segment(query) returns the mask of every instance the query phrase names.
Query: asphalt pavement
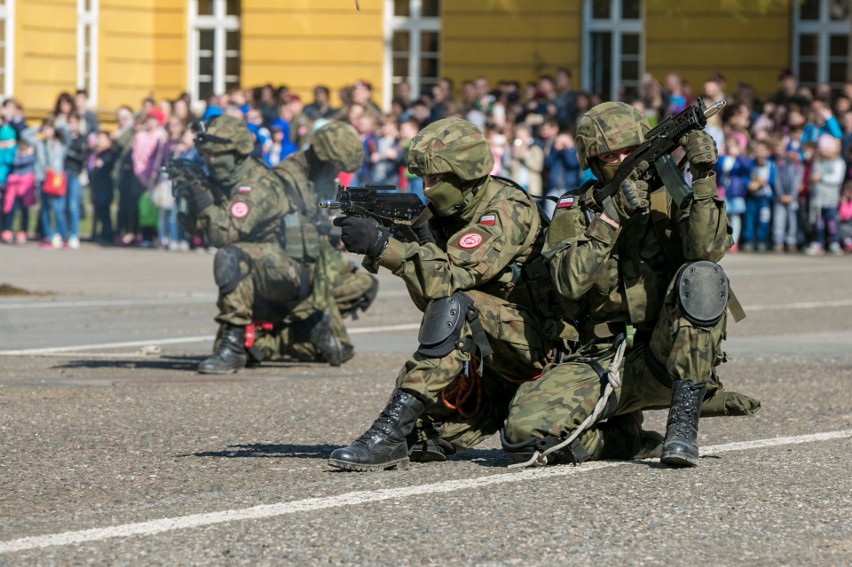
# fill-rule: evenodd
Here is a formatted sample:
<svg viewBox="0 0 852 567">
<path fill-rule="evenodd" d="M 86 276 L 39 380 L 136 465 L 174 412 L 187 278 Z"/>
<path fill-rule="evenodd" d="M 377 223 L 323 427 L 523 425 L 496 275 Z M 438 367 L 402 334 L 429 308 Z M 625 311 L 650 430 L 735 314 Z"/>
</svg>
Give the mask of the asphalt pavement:
<svg viewBox="0 0 852 567">
<path fill-rule="evenodd" d="M 330 452 L 362 434 L 385 404 L 401 365 L 415 347 L 419 317 L 399 280 L 383 270 L 378 300 L 368 312 L 348 324 L 358 355 L 342 367 L 278 361 L 228 376 L 201 376 L 193 369 L 210 351 L 215 330 L 215 291 L 210 253 L 104 248 L 85 243 L 80 250 L 40 250 L 33 244 L 0 248 L 0 565 L 553 565 L 557 564 L 696 565 L 852 565 L 852 257 L 807 257 L 799 255 L 733 255 L 722 262 L 749 317 L 729 327 L 726 349 L 731 358 L 719 371 L 727 388 L 752 394 L 764 404 L 757 416 L 701 420 L 701 466 L 683 470 L 662 468 L 656 461 L 609 462 L 519 470 L 511 469 L 495 438 L 444 463 L 414 464 L 407 470 L 365 474 L 334 471 L 325 464 Z M 663 431 L 665 412 L 648 412 L 645 426 Z"/>
</svg>

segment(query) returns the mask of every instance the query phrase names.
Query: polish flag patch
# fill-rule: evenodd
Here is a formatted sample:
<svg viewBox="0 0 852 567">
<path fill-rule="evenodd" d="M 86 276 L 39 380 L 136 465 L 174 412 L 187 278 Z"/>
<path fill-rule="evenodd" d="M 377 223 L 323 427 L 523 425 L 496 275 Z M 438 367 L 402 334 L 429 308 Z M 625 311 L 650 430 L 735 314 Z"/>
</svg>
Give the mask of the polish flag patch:
<svg viewBox="0 0 852 567">
<path fill-rule="evenodd" d="M 479 224 L 487 226 L 491 226 L 495 225 L 496 219 L 496 215 L 492 214 L 487 214 L 480 217 Z"/>
<path fill-rule="evenodd" d="M 571 208 L 575 202 L 575 198 L 572 196 L 566 196 L 559 199 L 558 203 L 556 208 Z"/>
<path fill-rule="evenodd" d="M 244 218 L 249 213 L 249 208 L 247 204 L 243 202 L 237 201 L 232 204 L 230 211 L 233 217 L 238 218 Z"/>
<path fill-rule="evenodd" d="M 458 246 L 463 249 L 469 249 L 474 248 L 480 245 L 483 241 L 483 237 L 479 234 L 474 232 L 470 232 L 465 234 L 460 237 L 458 242 Z"/>
<path fill-rule="evenodd" d="M 251 186 L 241 186 L 238 188 L 238 192 L 241 193 L 247 193 L 251 192 L 252 188 Z"/>
</svg>

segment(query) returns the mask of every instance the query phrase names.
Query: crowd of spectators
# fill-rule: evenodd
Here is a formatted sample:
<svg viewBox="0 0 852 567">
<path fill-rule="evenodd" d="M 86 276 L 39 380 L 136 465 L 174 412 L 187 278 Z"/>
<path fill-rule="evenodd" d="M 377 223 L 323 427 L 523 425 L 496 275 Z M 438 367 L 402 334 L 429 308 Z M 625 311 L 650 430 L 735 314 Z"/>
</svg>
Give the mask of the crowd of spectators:
<svg viewBox="0 0 852 567">
<path fill-rule="evenodd" d="M 590 172 L 580 170 L 572 132 L 585 111 L 603 100 L 598 95 L 574 90 L 570 71 L 562 69 L 527 84 L 504 80 L 494 85 L 481 76 L 456 87 L 449 79 L 440 79 L 415 98 L 406 83 L 398 85 L 389 112 L 377 106 L 371 84 L 360 80 L 337 92 L 341 107 L 332 107 L 329 88 L 317 85 L 309 102 L 285 88 L 268 85 L 209 97 L 198 109 L 185 93 L 172 100 L 145 99 L 137 110 L 123 105 L 115 111 L 115 127 L 102 130 L 84 91 L 59 94 L 54 110 L 37 125 L 27 125 L 21 104 L 13 98 L 3 102 L 0 124 L 0 241 L 17 244 L 36 238 L 44 248 L 79 248 L 81 215 L 91 214 L 91 232 L 84 237 L 105 245 L 154 247 L 181 251 L 204 244 L 185 235 L 178 224 L 169 181 L 160 168 L 169 158 L 200 159 L 193 146 L 192 121 L 224 114 L 241 117 L 256 138 L 254 156 L 272 166 L 309 144 L 312 131 L 331 119 L 349 122 L 362 137 L 366 158 L 358 172 L 341 177 L 341 183 L 393 185 L 422 197 L 422 181 L 405 170 L 407 145 L 422 126 L 444 117 L 463 117 L 484 131 L 496 160 L 492 174 L 511 178 L 533 195 L 557 197 L 590 177 Z M 647 75 L 636 90 L 620 97 L 644 113 L 652 126 L 703 98 L 707 104 L 725 99 L 728 105 L 707 124 L 721 155 L 716 169 L 719 194 L 725 199 L 734 233 L 734 252 L 803 252 L 814 255 L 852 251 L 852 82 L 837 93 L 824 84 L 813 90 L 800 87 L 791 71 L 782 70 L 777 91 L 761 102 L 750 87 L 742 82 L 730 93 L 722 75 L 710 76 L 698 93 L 674 73 L 661 82 Z M 543 199 L 543 207 L 552 213 L 553 202 Z"/>
</svg>

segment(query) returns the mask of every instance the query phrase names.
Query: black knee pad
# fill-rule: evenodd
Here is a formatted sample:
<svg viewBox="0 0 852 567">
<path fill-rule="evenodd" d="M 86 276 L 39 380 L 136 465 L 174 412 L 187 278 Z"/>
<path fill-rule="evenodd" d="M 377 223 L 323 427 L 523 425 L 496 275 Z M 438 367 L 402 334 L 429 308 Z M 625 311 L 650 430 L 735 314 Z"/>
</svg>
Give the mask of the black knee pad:
<svg viewBox="0 0 852 567">
<path fill-rule="evenodd" d="M 461 333 L 469 308 L 473 305 L 473 301 L 462 292 L 456 292 L 452 296 L 435 300 L 429 303 L 424 313 L 419 332 L 418 339 L 420 343 L 417 352 L 431 358 L 443 357 L 454 350 L 461 338 Z"/>
<path fill-rule="evenodd" d="M 676 288 L 679 304 L 686 318 L 695 325 L 705 327 L 715 325 L 721 318 L 725 311 L 729 296 L 729 280 L 722 267 L 717 264 L 707 261 L 700 261 L 687 264 L 682 268 L 676 279 Z"/>
<path fill-rule="evenodd" d="M 249 275 L 251 270 L 251 265 L 247 256 L 238 248 L 229 246 L 218 249 L 214 259 L 214 278 L 221 294 L 227 294 L 232 292 L 236 288 L 240 281 Z M 241 267 L 241 260 L 244 260 L 245 268 Z"/>
</svg>

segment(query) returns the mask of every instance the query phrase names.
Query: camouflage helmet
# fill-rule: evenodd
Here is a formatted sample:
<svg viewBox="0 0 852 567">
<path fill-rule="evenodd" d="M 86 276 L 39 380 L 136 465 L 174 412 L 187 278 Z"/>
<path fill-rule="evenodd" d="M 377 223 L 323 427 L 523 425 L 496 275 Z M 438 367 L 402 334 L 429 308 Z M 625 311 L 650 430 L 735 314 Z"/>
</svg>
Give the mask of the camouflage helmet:
<svg viewBox="0 0 852 567">
<path fill-rule="evenodd" d="M 197 129 L 196 146 L 199 152 L 210 153 L 233 151 L 241 155 L 249 155 L 254 151 L 255 145 L 254 137 L 244 122 L 239 118 L 228 115 L 219 115 L 209 120 L 205 127 Z"/>
<path fill-rule="evenodd" d="M 646 133 L 650 130 L 650 126 L 646 119 L 637 109 L 623 102 L 605 102 L 590 109 L 581 119 L 577 127 L 576 140 L 577 153 L 581 168 L 586 169 L 590 167 L 590 160 L 598 156 L 637 146 L 644 142 Z"/>
<path fill-rule="evenodd" d="M 335 120 L 329 122 L 315 131 L 312 138 L 311 147 L 319 160 L 337 163 L 342 171 L 352 172 L 359 168 L 364 160 L 365 156 L 361 140 L 355 129 L 350 124 Z"/>
<path fill-rule="evenodd" d="M 487 176 L 493 168 L 494 160 L 490 146 L 481 132 L 474 124 L 459 118 L 446 118 L 435 122 L 422 129 L 411 141 L 408 154 L 408 168 L 411 173 L 418 176 L 446 173 L 454 173 L 461 181 L 471 181 Z"/>
</svg>

